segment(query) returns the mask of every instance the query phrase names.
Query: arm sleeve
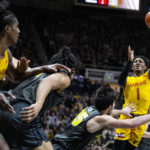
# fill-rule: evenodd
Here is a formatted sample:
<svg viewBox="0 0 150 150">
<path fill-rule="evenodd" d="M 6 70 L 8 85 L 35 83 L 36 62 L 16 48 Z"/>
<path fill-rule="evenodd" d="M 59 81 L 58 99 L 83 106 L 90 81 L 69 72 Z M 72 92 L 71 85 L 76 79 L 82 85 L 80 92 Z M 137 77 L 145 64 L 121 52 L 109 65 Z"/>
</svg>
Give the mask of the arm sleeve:
<svg viewBox="0 0 150 150">
<path fill-rule="evenodd" d="M 118 81 L 119 85 L 122 85 L 120 86 L 125 85 L 126 79 L 130 70 L 132 63 L 133 62 L 128 61 L 128 62 L 126 66 L 121 73 Z"/>
</svg>

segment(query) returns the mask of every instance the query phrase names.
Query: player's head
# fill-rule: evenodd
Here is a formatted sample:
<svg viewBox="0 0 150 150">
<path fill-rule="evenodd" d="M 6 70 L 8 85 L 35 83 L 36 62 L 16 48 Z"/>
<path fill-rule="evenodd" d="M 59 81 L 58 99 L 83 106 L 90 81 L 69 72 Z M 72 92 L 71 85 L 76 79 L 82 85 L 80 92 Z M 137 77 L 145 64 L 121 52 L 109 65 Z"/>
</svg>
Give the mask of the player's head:
<svg viewBox="0 0 150 150">
<path fill-rule="evenodd" d="M 147 70 L 149 66 L 148 65 L 148 61 L 146 57 L 142 56 L 136 56 L 133 61 L 132 69 L 135 74 L 139 74 L 143 73 Z"/>
<path fill-rule="evenodd" d="M 71 51 L 70 47 L 66 46 L 62 46 L 64 47 L 60 48 L 60 50 L 51 58 L 49 63 L 52 64 L 53 64 L 57 63 L 62 64 L 68 67 L 76 72 L 80 71 L 78 70 L 81 69 L 82 65 L 82 64 L 76 56 L 75 58 L 75 56 Z"/>
<path fill-rule="evenodd" d="M 8 41 L 9 45 L 10 46 L 16 44 L 19 36 L 20 31 L 18 25 L 19 24 L 18 21 L 16 17 L 11 11 L 3 9 L 0 9 L 0 37 L 3 38 L 1 37 L 6 37 Z"/>
<path fill-rule="evenodd" d="M 100 111 L 106 110 L 108 108 L 112 108 L 112 107 L 114 103 L 115 98 L 116 100 L 116 92 L 111 88 L 107 85 L 107 86 L 100 87 L 97 91 L 95 99 L 95 107 Z"/>
</svg>

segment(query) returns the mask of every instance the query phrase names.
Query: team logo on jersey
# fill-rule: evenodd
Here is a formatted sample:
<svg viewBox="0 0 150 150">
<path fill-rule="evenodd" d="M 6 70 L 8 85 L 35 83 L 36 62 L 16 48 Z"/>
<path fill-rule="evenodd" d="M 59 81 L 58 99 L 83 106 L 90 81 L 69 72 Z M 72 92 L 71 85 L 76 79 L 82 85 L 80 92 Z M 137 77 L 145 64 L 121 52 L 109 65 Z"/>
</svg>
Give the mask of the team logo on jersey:
<svg viewBox="0 0 150 150">
<path fill-rule="evenodd" d="M 146 80 L 143 80 L 145 81 L 132 83 L 128 86 L 132 87 L 141 86 L 145 84 L 146 84 Z"/>
</svg>

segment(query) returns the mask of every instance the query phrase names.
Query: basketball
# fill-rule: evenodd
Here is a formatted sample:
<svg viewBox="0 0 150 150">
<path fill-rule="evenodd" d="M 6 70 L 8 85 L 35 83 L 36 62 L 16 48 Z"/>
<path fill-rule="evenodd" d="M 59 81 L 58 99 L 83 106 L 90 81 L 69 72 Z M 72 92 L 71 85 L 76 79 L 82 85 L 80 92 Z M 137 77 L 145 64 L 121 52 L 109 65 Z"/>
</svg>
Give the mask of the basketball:
<svg viewBox="0 0 150 150">
<path fill-rule="evenodd" d="M 147 12 L 146 16 L 145 14 L 145 23 L 148 28 L 150 28 L 150 12 Z"/>
</svg>

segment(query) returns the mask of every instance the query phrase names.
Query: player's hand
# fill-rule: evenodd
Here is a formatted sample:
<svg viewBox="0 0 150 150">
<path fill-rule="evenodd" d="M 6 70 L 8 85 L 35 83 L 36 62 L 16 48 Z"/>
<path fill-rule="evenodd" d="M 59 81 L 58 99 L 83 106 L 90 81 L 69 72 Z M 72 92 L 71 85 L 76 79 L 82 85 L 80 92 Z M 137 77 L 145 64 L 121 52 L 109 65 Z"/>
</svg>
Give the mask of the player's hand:
<svg viewBox="0 0 150 150">
<path fill-rule="evenodd" d="M 29 66 L 30 60 L 27 60 L 25 57 L 21 57 L 19 61 L 18 59 L 17 67 L 18 68 L 16 68 L 18 72 L 22 74 L 23 73 L 26 71 Z"/>
<path fill-rule="evenodd" d="M 54 64 L 52 65 L 48 65 L 44 66 L 44 72 L 57 72 L 59 68 L 60 69 L 63 69 L 67 71 L 67 72 L 71 72 L 71 69 L 61 64 Z"/>
<path fill-rule="evenodd" d="M 38 115 L 41 109 L 41 106 L 39 104 L 35 103 L 36 104 L 33 104 L 28 107 L 22 108 L 24 109 L 20 112 L 21 120 L 26 122 L 29 123 L 35 119 Z"/>
<path fill-rule="evenodd" d="M 130 113 L 137 111 L 135 109 L 136 105 L 135 107 L 132 103 L 131 105 L 127 104 L 121 111 L 122 113 L 120 114 L 123 114 L 127 116 L 132 117 L 132 114 Z"/>
<path fill-rule="evenodd" d="M 13 107 L 11 106 L 7 100 L 7 99 L 3 93 L 0 93 L 0 109 L 7 112 L 15 113 L 15 111 Z M 8 96 L 13 97 L 13 95 L 9 93 Z M 9 96 L 9 94 L 10 94 L 10 95 Z"/>
<path fill-rule="evenodd" d="M 134 50 L 131 49 L 130 44 L 128 47 L 128 61 L 131 61 L 131 63 L 134 59 Z"/>
</svg>

